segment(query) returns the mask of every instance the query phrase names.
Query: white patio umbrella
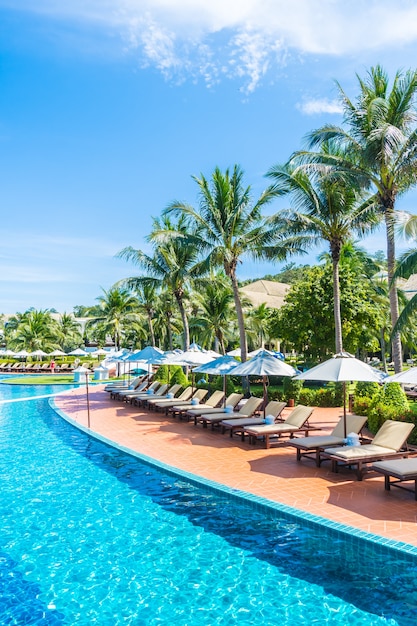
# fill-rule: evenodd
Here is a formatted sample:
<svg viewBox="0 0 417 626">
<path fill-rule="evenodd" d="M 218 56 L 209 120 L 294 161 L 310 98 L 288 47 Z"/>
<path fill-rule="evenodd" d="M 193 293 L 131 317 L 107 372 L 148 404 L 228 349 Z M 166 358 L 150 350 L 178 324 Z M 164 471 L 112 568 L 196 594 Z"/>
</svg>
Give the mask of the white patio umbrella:
<svg viewBox="0 0 417 626">
<path fill-rule="evenodd" d="M 241 350 L 240 348 L 236 348 L 236 349 L 230 351 L 226 353 L 228 356 L 237 357 L 235 356 L 240 357 L 241 355 Z"/>
<path fill-rule="evenodd" d="M 384 379 L 384 383 L 398 382 L 398 383 L 402 384 L 417 385 L 417 367 L 413 367 L 408 370 L 395 374 Z"/>
<path fill-rule="evenodd" d="M 49 353 L 48 352 L 48 356 L 54 357 L 59 356 L 67 356 L 66 353 L 58 349 L 53 351 Z"/>
<path fill-rule="evenodd" d="M 346 383 L 351 382 L 376 382 L 380 383 L 385 382 L 387 375 L 381 371 L 374 368 L 346 352 L 342 352 L 336 354 L 328 360 L 316 366 L 305 372 L 299 374 L 294 378 L 298 380 L 303 380 L 331 382 L 339 382 L 343 383 L 343 408 L 344 430 L 345 439 L 347 435 L 346 418 Z"/>
<path fill-rule="evenodd" d="M 73 356 L 88 356 L 88 352 L 80 348 L 78 348 L 68 353 L 68 355 Z"/>
<path fill-rule="evenodd" d="M 47 353 L 40 349 L 33 351 L 30 354 L 31 357 L 35 357 L 34 356 L 39 358 L 39 361 L 43 356 L 47 356 Z"/>
<path fill-rule="evenodd" d="M 94 357 L 105 356 L 109 354 L 107 351 L 101 348 L 96 350 L 89 354 Z"/>
<path fill-rule="evenodd" d="M 20 350 L 22 351 L 16 352 L 14 356 L 18 358 L 25 358 L 29 356 L 30 354 L 29 352 L 25 350 Z"/>
<path fill-rule="evenodd" d="M 263 382 L 264 414 L 265 417 L 265 408 L 268 401 L 267 386 L 268 376 L 293 377 L 297 374 L 297 371 L 291 366 L 287 364 L 267 351 L 262 351 L 249 360 L 243 363 L 241 363 L 230 372 L 231 375 L 248 376 L 254 376 L 252 375 L 262 376 Z"/>
</svg>

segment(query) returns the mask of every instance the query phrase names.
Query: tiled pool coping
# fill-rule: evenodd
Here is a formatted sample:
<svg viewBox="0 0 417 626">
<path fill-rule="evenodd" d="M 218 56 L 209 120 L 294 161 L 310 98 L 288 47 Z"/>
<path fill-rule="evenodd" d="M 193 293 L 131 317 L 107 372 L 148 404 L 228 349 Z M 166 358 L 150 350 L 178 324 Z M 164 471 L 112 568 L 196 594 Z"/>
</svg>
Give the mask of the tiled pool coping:
<svg viewBox="0 0 417 626">
<path fill-rule="evenodd" d="M 197 476 L 184 470 L 172 466 L 117 443 L 89 429 L 72 418 L 58 407 L 54 399 L 50 399 L 49 404 L 54 411 L 71 425 L 89 436 L 138 459 L 142 462 L 155 467 L 166 473 L 183 479 L 196 485 L 221 494 L 250 503 L 256 509 L 266 509 L 270 511 L 276 511 L 289 518 L 301 520 L 308 525 L 320 526 L 335 533 L 341 533 L 346 538 L 353 540 L 364 540 L 371 543 L 376 547 L 400 552 L 402 556 L 417 557 L 417 546 L 387 538 L 374 534 L 318 516 L 284 504 L 272 501 L 257 495 L 230 487 L 203 477 Z"/>
</svg>

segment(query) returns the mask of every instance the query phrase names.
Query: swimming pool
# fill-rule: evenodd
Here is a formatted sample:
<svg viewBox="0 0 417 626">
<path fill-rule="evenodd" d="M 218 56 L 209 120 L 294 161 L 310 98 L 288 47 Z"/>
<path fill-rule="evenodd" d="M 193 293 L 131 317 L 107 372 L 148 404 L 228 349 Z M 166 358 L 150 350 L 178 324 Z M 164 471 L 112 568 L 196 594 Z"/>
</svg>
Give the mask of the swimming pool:
<svg viewBox="0 0 417 626">
<path fill-rule="evenodd" d="M 276 512 L 189 482 L 174 473 L 166 473 L 91 438 L 66 423 L 49 406 L 47 398 L 0 404 L 1 539 L 0 556 L 0 624 L 81 624 L 149 626 L 174 624 L 181 626 L 306 624 L 415 626 L 417 558 L 302 522 L 290 515 L 278 516 Z M 17 401 L 21 395 L 46 395 L 55 389 L 0 386 L 0 398 Z"/>
</svg>

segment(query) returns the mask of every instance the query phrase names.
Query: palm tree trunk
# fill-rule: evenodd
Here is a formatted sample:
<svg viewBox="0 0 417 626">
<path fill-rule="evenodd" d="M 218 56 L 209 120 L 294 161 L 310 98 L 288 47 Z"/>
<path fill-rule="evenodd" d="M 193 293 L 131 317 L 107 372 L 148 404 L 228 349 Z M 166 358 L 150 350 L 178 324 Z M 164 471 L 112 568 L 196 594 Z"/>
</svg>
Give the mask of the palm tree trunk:
<svg viewBox="0 0 417 626">
<path fill-rule="evenodd" d="M 340 295 L 339 272 L 339 260 L 334 259 L 332 260 L 333 272 L 333 286 L 334 308 L 335 337 L 335 343 L 336 353 L 339 353 L 343 351 L 342 328 L 341 321 L 341 312 Z"/>
<path fill-rule="evenodd" d="M 386 357 L 386 348 L 385 337 L 384 335 L 385 329 L 382 327 L 380 331 L 380 338 L 381 356 L 383 371 L 388 374 L 387 366 Z"/>
<path fill-rule="evenodd" d="M 183 325 L 183 347 L 184 351 L 188 350 L 190 345 L 190 339 L 188 321 L 183 301 L 182 297 L 178 294 L 175 295 L 177 301 L 182 321 Z"/>
<path fill-rule="evenodd" d="M 241 357 L 241 361 L 244 362 L 247 360 L 247 344 L 245 328 L 243 312 L 237 280 L 236 275 L 232 272 L 230 276 L 233 291 L 235 306 L 238 323 L 240 341 Z"/>
<path fill-rule="evenodd" d="M 168 344 L 168 348 L 171 352 L 173 349 L 173 340 L 172 336 L 171 319 L 171 315 L 166 315 L 167 319 L 167 328 Z"/>
<path fill-rule="evenodd" d="M 244 320 L 243 312 L 237 280 L 235 273 L 232 271 L 229 275 L 231 280 L 234 298 L 236 313 L 238 322 L 240 341 L 241 357 L 241 361 L 244 362 L 247 360 L 247 344 Z M 242 378 L 242 390 L 246 397 L 250 392 L 249 378 L 246 376 Z"/>
<path fill-rule="evenodd" d="M 151 339 L 151 344 L 154 348 L 155 346 L 155 336 L 153 326 L 152 317 L 150 312 L 148 312 L 148 321 L 149 331 Z"/>
<path fill-rule="evenodd" d="M 392 280 L 395 269 L 395 246 L 394 223 L 394 210 L 390 207 L 386 207 L 385 212 L 385 216 L 387 243 L 387 261 L 388 271 L 389 293 L 391 320 L 392 327 L 394 327 L 399 317 L 399 309 L 396 282 Z M 392 351 L 395 373 L 402 372 L 402 355 L 400 334 L 398 331 L 394 336 L 392 342 Z"/>
</svg>

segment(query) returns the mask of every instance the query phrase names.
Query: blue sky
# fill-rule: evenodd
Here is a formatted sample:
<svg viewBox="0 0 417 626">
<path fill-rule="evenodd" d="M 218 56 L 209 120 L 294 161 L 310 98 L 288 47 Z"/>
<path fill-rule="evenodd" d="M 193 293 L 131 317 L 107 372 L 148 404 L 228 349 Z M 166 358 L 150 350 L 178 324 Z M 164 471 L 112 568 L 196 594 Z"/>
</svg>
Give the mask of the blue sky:
<svg viewBox="0 0 417 626">
<path fill-rule="evenodd" d="M 342 123 L 333 80 L 337 79 L 352 99 L 357 92 L 355 73 L 363 76 L 371 66 L 380 62 L 392 76 L 397 69 L 408 69 L 417 57 L 417 7 L 413 1 L 315 0 L 145 0 L 0 0 L 1 95 L 0 100 L 1 235 L 0 256 L 0 313 L 12 313 L 33 307 L 71 312 L 74 305 L 89 305 L 119 279 L 136 274 L 138 269 L 114 256 L 127 245 L 149 251 L 145 238 L 155 217 L 174 199 L 196 203 L 196 185 L 190 177 L 202 173 L 209 177 L 215 166 L 223 168 L 239 163 L 256 198 L 267 184 L 264 172 L 302 146 L 306 133 L 326 122 Z M 277 272 L 282 267 L 245 261 L 239 270 L 241 280 Z M 364 243 L 370 252 L 386 248 L 383 230 Z M 415 193 L 403 198 L 401 207 L 415 213 Z M 315 254 L 294 261 L 314 262 Z"/>
</svg>

